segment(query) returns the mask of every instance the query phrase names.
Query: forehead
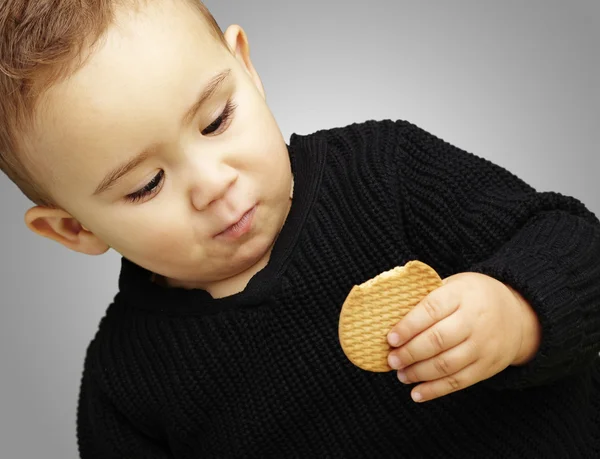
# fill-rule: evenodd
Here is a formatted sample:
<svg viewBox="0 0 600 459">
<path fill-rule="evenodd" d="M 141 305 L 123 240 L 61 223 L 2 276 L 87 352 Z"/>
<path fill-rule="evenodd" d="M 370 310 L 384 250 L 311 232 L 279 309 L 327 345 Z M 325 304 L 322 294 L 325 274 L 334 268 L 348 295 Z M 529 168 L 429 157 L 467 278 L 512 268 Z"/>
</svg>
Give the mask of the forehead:
<svg viewBox="0 0 600 459">
<path fill-rule="evenodd" d="M 183 1 L 169 2 L 156 1 L 140 12 L 125 10 L 119 12 L 116 19 L 82 68 L 67 79 L 50 88 L 47 97 L 48 107 L 54 102 L 62 101 L 92 109 L 107 106 L 122 99 L 125 92 L 135 95 L 138 87 L 145 91 L 170 89 L 168 84 L 184 84 L 191 78 L 195 79 L 213 73 L 223 61 L 224 55 L 222 45 L 210 33 L 197 13 L 190 14 L 190 10 Z"/>
<path fill-rule="evenodd" d="M 153 141 L 147 137 L 149 132 L 156 132 L 160 114 L 178 119 L 197 95 L 203 83 L 225 66 L 227 56 L 221 43 L 214 38 L 200 17 L 182 2 L 149 2 L 149 6 L 138 12 L 120 10 L 115 21 L 81 69 L 67 79 L 51 87 L 41 99 L 35 128 L 36 150 L 45 152 L 35 162 L 45 175 L 42 180 L 52 174 L 52 183 L 47 183 L 48 187 L 66 188 L 76 186 L 78 182 L 94 180 L 105 164 L 113 165 Z M 161 129 L 167 129 L 163 122 Z"/>
</svg>

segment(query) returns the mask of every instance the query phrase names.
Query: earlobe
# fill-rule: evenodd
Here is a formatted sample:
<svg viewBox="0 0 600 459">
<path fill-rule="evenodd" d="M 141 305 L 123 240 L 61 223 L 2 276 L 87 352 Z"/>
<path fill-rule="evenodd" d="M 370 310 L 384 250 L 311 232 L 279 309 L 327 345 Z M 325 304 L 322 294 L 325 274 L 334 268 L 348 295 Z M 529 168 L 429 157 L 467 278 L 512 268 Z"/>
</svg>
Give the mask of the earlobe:
<svg viewBox="0 0 600 459">
<path fill-rule="evenodd" d="M 72 250 L 89 255 L 99 255 L 105 253 L 110 247 L 87 229 L 68 213 L 63 210 L 50 208 L 39 206 L 35 206 L 27 211 L 25 215 L 25 224 L 30 230 L 39 235 L 55 241 Z"/>
<path fill-rule="evenodd" d="M 232 25 L 227 28 L 224 34 L 225 39 L 228 44 L 233 55 L 239 60 L 240 60 L 244 69 L 249 75 L 263 97 L 266 98 L 264 87 L 260 78 L 252 63 L 250 56 L 249 42 L 245 31 L 238 25 Z"/>
</svg>

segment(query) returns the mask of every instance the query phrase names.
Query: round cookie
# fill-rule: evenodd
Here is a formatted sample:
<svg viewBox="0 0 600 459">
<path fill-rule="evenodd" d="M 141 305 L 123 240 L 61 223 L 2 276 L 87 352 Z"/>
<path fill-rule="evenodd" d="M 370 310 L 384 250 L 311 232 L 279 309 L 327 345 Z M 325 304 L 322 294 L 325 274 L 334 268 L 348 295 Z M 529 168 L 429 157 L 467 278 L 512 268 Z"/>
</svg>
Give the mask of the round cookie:
<svg viewBox="0 0 600 459">
<path fill-rule="evenodd" d="M 362 369 L 373 372 L 385 372 L 393 370 L 387 363 L 387 357 L 392 348 L 387 341 L 387 334 L 409 311 L 431 292 L 442 285 L 442 280 L 435 270 L 428 265 L 417 260 L 413 260 L 400 267 L 396 267 L 352 288 L 343 305 L 340 313 L 338 334 L 342 350 L 352 363 Z"/>
</svg>

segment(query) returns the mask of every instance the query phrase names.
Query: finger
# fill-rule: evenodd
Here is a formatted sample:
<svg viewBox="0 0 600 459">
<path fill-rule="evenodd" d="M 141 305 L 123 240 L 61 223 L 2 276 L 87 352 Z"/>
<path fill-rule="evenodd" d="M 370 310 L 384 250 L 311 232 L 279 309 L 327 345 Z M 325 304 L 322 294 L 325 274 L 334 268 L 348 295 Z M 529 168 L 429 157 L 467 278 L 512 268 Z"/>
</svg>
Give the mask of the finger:
<svg viewBox="0 0 600 459">
<path fill-rule="evenodd" d="M 405 384 L 409 384 L 424 381 L 431 381 L 455 374 L 475 362 L 479 358 L 475 347 L 470 340 L 466 340 L 449 350 L 424 361 L 420 362 L 398 371 L 398 379 Z"/>
<path fill-rule="evenodd" d="M 390 345 L 396 347 L 400 346 L 408 341 L 437 322 L 448 316 L 458 309 L 459 303 L 459 295 L 454 294 L 452 284 L 446 284 L 432 291 L 411 310 L 407 313 L 405 317 L 396 324 L 388 334 L 387 338 Z"/>
<path fill-rule="evenodd" d="M 465 323 L 458 313 L 454 313 L 442 320 L 416 336 L 407 343 L 400 347 L 394 349 L 389 353 L 388 360 L 389 366 L 395 369 L 400 369 L 435 356 L 458 345 L 471 335 L 472 331 L 470 325 Z"/>
<path fill-rule="evenodd" d="M 440 379 L 423 383 L 418 385 L 412 390 L 411 395 L 414 401 L 419 402 L 429 401 L 469 387 L 484 379 L 480 366 L 479 361 L 474 362 L 458 372 Z"/>
</svg>

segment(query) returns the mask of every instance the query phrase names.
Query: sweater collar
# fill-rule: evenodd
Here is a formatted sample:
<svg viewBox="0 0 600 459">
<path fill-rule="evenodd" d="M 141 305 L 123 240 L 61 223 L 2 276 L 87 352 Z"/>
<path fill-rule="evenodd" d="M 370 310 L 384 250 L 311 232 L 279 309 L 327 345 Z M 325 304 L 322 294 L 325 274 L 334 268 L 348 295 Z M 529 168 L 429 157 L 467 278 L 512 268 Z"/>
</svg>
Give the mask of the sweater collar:
<svg viewBox="0 0 600 459">
<path fill-rule="evenodd" d="M 288 150 L 294 182 L 293 198 L 288 216 L 276 240 L 267 266 L 253 276 L 243 291 L 223 298 L 214 298 L 204 289 L 167 288 L 152 281 L 152 272 L 136 264 L 125 257 L 121 257 L 121 270 L 118 281 L 119 289 L 115 302 L 125 303 L 127 307 L 171 315 L 184 313 L 197 315 L 214 314 L 225 310 L 243 308 L 261 304 L 268 295 L 279 286 L 279 279 L 285 270 L 316 196 L 321 179 L 327 143 L 324 138 L 315 133 L 307 135 L 291 134 Z"/>
</svg>

